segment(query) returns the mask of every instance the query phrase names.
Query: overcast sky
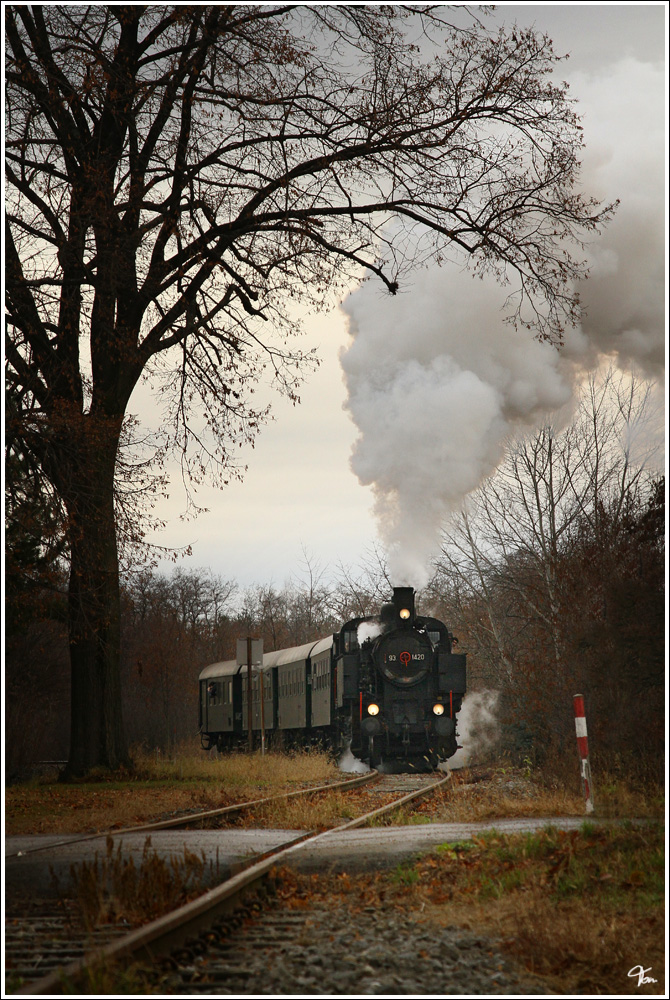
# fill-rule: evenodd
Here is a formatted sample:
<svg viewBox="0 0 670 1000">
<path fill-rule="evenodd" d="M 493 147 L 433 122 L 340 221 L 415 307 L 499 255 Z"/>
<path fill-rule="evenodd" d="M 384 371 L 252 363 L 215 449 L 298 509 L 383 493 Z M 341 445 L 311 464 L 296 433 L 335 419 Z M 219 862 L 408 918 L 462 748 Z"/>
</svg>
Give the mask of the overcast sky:
<svg viewBox="0 0 670 1000">
<path fill-rule="evenodd" d="M 340 563 L 356 568 L 379 539 L 371 486 L 362 486 L 349 464 L 359 431 L 345 407 L 347 395 L 339 353 L 351 346 L 348 321 L 364 333 L 397 321 L 401 339 L 403 314 L 414 336 L 417 316 L 426 315 L 427 334 L 442 344 L 438 367 L 457 378 L 476 377 L 484 395 L 494 393 L 483 365 L 470 366 L 456 322 L 439 325 L 440 299 L 447 288 L 451 300 L 474 308 L 470 298 L 478 287 L 461 285 L 443 272 L 422 272 L 406 291 L 400 306 L 369 285 L 345 302 L 343 310 L 307 320 L 304 347 L 316 346 L 323 364 L 302 389 L 300 406 L 294 408 L 276 397 L 273 423 L 264 428 L 245 458 L 249 467 L 244 480 L 221 491 L 202 487 L 196 499 L 210 511 L 187 523 L 179 518 L 186 501 L 178 477 L 173 482 L 171 497 L 156 512 L 170 523 L 154 540 L 164 546 L 192 546 L 193 555 L 180 563 L 186 568 L 206 567 L 244 587 L 256 583 L 282 584 L 291 576 L 300 577 L 305 553 L 331 577 Z M 623 366 L 634 362 L 656 377 L 662 376 L 665 352 L 664 257 L 665 233 L 664 176 L 666 63 L 666 5 L 501 4 L 497 17 L 548 32 L 558 52 L 569 52 L 572 57 L 557 70 L 578 100 L 585 127 L 584 187 L 600 198 L 622 200 L 619 216 L 592 258 L 595 276 L 582 293 L 590 318 L 567 348 L 590 364 L 598 349 L 616 352 Z M 542 360 L 535 346 L 516 344 L 496 367 L 507 366 L 506 383 L 530 385 L 537 397 L 521 420 L 532 424 L 537 407 L 570 392 L 570 379 L 552 362 L 537 376 Z M 495 321 L 483 322 L 498 307 L 486 292 L 475 305 L 482 310 L 483 341 L 469 348 L 485 358 L 495 333 Z M 482 475 L 497 453 L 489 428 L 501 422 L 495 413 L 486 429 L 487 446 L 478 450 Z M 357 383 L 355 351 L 345 358 L 350 388 Z"/>
</svg>

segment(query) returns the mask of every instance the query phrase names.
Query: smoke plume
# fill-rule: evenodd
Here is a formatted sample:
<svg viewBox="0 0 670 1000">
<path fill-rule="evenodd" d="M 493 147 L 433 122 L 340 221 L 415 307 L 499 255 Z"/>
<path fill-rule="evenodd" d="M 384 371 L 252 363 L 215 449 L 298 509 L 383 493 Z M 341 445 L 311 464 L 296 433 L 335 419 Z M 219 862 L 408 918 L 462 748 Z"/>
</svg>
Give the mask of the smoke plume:
<svg viewBox="0 0 670 1000">
<path fill-rule="evenodd" d="M 481 281 L 451 265 L 423 269 L 392 298 L 370 283 L 353 293 L 344 304 L 352 341 L 340 357 L 348 393 L 346 405 L 360 433 L 350 463 L 360 482 L 373 490 L 380 535 L 386 547 L 393 585 L 425 585 L 445 517 L 498 466 L 509 433 L 537 426 L 548 414 L 570 402 L 576 380 L 610 354 L 623 368 L 635 366 L 645 374 L 659 374 L 664 361 L 664 182 L 663 69 L 627 59 L 600 77 L 575 77 L 587 137 L 582 186 L 603 200 L 622 199 L 616 218 L 587 252 L 592 274 L 579 290 L 588 314 L 581 328 L 568 331 L 561 352 L 504 322 L 504 291 L 492 280 Z"/>
<path fill-rule="evenodd" d="M 461 748 L 448 760 L 448 769 L 463 767 L 480 759 L 485 752 L 495 744 L 499 734 L 499 727 L 496 716 L 496 712 L 499 693 L 495 691 L 480 691 L 466 694 L 458 717 L 457 726 L 458 740 Z"/>
</svg>

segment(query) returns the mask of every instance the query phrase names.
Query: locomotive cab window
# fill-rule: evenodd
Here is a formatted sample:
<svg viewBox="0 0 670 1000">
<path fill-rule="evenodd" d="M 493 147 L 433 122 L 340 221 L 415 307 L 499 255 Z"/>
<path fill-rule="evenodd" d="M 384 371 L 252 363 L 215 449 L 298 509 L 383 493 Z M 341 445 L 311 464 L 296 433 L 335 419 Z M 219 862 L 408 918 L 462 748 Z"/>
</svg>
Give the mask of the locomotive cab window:
<svg viewBox="0 0 670 1000">
<path fill-rule="evenodd" d="M 346 653 L 350 653 L 355 652 L 358 648 L 357 633 L 353 631 L 345 631 L 344 636 L 344 647 Z"/>
</svg>

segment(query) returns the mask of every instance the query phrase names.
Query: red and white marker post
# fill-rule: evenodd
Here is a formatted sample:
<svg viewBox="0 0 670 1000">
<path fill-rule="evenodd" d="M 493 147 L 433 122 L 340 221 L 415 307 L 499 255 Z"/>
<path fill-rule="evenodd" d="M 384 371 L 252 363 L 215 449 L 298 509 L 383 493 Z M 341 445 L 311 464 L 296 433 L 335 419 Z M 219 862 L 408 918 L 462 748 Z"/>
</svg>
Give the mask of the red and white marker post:
<svg viewBox="0 0 670 1000">
<path fill-rule="evenodd" d="M 589 758 L 587 730 L 584 705 L 584 698 L 580 693 L 573 697 L 577 741 L 581 763 L 581 774 L 586 806 L 586 813 L 592 813 L 594 810 L 592 782 Z"/>
</svg>

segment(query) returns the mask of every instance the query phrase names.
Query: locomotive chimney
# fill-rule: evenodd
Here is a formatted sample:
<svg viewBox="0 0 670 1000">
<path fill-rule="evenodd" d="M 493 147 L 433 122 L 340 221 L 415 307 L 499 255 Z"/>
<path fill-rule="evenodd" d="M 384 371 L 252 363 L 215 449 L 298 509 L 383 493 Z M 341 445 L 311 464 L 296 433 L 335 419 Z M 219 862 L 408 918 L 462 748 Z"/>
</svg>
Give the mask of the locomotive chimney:
<svg viewBox="0 0 670 1000">
<path fill-rule="evenodd" d="M 414 589 L 410 587 L 396 587 L 393 591 L 393 604 L 395 615 L 396 625 L 402 625 L 411 626 L 414 622 L 416 614 L 415 609 L 415 596 Z"/>
</svg>

